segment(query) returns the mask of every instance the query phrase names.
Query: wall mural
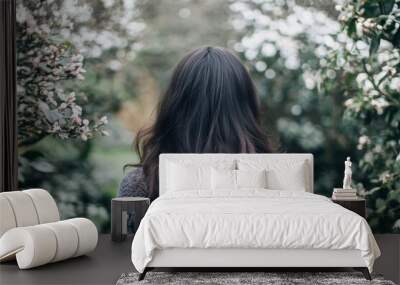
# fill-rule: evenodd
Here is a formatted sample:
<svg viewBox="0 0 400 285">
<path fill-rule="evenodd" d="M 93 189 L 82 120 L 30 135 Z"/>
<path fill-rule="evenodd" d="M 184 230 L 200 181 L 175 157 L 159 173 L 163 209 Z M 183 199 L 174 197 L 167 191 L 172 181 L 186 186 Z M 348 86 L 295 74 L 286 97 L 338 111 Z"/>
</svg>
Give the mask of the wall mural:
<svg viewBox="0 0 400 285">
<path fill-rule="evenodd" d="M 91 0 L 69 1 L 53 0 L 27 1 L 17 0 L 17 52 L 19 179 L 20 188 L 41 187 L 47 189 L 56 200 L 63 218 L 82 216 L 91 218 L 101 231 L 108 231 L 110 222 L 110 199 L 115 196 L 124 173 L 123 166 L 138 160 L 131 146 L 137 131 L 152 121 L 152 112 L 176 62 L 189 50 L 202 45 L 227 46 L 239 55 L 251 71 L 261 97 L 263 126 L 283 152 L 313 152 L 315 159 L 315 192 L 327 196 L 343 183 L 343 161 L 350 155 L 353 163 L 353 185 L 368 201 L 368 220 L 374 232 L 400 232 L 400 1 L 353 0 L 349 1 L 234 0 L 200 1 Z"/>
</svg>

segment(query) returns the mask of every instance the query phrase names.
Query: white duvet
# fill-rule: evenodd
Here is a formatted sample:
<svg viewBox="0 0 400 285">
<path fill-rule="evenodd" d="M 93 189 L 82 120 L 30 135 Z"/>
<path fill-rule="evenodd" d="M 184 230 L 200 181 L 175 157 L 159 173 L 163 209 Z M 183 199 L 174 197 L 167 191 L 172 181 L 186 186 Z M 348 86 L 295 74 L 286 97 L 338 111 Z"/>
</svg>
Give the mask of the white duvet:
<svg viewBox="0 0 400 285">
<path fill-rule="evenodd" d="M 372 271 L 374 260 L 381 254 L 366 219 L 332 202 L 328 198 L 314 194 L 296 191 L 285 191 L 250 189 L 231 192 L 219 192 L 218 197 L 204 193 L 200 194 L 196 191 L 187 191 L 167 193 L 153 202 L 142 221 L 134 238 L 132 246 L 132 262 L 140 273 L 153 258 L 154 249 L 177 248 L 278 248 L 325 249 L 359 249 L 367 267 Z"/>
</svg>

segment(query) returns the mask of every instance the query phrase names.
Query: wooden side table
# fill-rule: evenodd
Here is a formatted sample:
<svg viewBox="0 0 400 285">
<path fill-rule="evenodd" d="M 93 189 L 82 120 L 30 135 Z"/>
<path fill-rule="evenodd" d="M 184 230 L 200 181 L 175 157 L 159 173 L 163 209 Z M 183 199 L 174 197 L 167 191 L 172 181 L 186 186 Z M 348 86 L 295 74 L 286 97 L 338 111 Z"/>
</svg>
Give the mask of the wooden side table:
<svg viewBox="0 0 400 285">
<path fill-rule="evenodd" d="M 113 198 L 111 202 L 111 237 L 113 241 L 121 241 L 125 240 L 128 234 L 135 234 L 136 231 L 150 204 L 150 199 L 142 197 L 119 197 L 117 198 Z"/>
<path fill-rule="evenodd" d="M 360 198 L 359 197 L 349 200 L 342 200 L 332 199 L 333 202 L 340 205 L 345 208 L 354 212 L 358 214 L 364 218 L 366 218 L 366 201 L 364 198 Z"/>
</svg>

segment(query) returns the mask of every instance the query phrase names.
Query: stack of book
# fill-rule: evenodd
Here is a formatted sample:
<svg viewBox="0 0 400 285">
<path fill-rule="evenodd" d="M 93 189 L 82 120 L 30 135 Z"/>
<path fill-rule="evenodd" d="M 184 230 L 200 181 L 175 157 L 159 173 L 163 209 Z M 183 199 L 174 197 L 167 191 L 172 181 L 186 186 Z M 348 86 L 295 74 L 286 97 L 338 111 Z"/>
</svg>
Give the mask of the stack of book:
<svg viewBox="0 0 400 285">
<path fill-rule="evenodd" d="M 356 189 L 350 189 L 334 188 L 334 193 L 333 191 L 332 199 L 339 200 L 350 200 L 357 199 L 357 193 Z"/>
</svg>

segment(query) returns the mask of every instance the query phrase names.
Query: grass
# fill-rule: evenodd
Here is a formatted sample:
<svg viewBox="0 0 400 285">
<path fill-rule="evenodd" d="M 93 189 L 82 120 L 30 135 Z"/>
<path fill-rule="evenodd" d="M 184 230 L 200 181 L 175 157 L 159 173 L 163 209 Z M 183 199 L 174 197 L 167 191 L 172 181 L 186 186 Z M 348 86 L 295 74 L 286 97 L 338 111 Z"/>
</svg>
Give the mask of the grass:
<svg viewBox="0 0 400 285">
<path fill-rule="evenodd" d="M 123 169 L 124 165 L 138 161 L 137 160 L 137 155 L 130 148 L 130 146 L 120 146 L 109 148 L 100 145 L 96 145 L 93 150 L 91 154 L 91 160 L 96 168 L 95 172 L 96 180 L 100 182 L 104 186 L 101 190 L 113 196 L 116 196 L 118 191 L 120 181 L 121 181 L 124 176 L 124 172 Z"/>
</svg>

